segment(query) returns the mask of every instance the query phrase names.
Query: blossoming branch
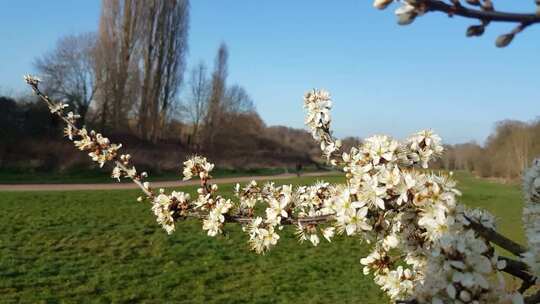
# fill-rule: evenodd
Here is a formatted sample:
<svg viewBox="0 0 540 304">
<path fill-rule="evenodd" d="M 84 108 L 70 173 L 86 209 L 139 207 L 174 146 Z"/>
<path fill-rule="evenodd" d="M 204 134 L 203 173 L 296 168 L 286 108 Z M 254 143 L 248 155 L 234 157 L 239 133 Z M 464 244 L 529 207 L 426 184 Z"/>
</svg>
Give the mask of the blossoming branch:
<svg viewBox="0 0 540 304">
<path fill-rule="evenodd" d="M 203 229 L 211 238 L 223 234 L 225 222 L 236 222 L 242 225 L 251 249 L 257 253 L 263 254 L 279 243 L 281 230 L 287 225 L 293 226 L 300 242 L 308 242 L 315 246 L 324 240 L 331 242 L 336 235 L 359 236 L 372 248 L 370 254 L 360 260 L 366 274 L 370 274 L 391 300 L 402 303 L 535 303 L 539 295 L 524 296 L 526 291 L 539 281 L 540 161 L 525 176 L 527 207 L 523 212 L 529 243 L 528 249 L 497 233 L 495 218 L 487 212 L 478 209 L 470 210 L 457 202 L 460 194 L 451 175 L 428 172 L 429 163 L 443 152 L 441 139 L 431 131 L 421 131 L 400 142 L 388 136 L 380 135 L 369 137 L 359 146 L 345 152 L 341 151 L 341 143 L 332 136 L 330 111 L 332 103 L 329 93 L 321 90 L 312 90 L 304 96 L 304 106 L 307 111 L 306 123 L 328 162 L 345 172 L 346 183 L 338 185 L 321 182 L 308 186 L 275 185 L 271 182 L 262 185 L 255 181 L 235 187 L 236 201 L 220 195 L 218 185 L 212 183 L 211 173 L 214 167 L 205 157 L 195 156 L 183 163 L 184 180 L 198 178 L 200 182 L 196 197 L 180 192 L 167 193 L 163 188 L 155 192 L 146 180 L 147 173 L 137 173 L 129 155 L 119 154 L 121 145 L 113 144 L 99 133 L 76 127 L 77 115 L 65 112 L 66 105 L 52 101 L 39 90 L 39 79 L 26 75 L 25 80 L 52 111 L 66 123 L 65 133 L 78 149 L 84 151 L 101 166 L 108 162 L 114 164 L 112 175 L 116 179 L 129 178 L 141 188 L 146 197 L 138 200 L 148 200 L 157 221 L 168 234 L 173 233 L 182 219 L 193 217 L 201 219 Z M 504 271 L 524 281 L 516 291 L 505 284 Z M 516 255 L 515 259 L 499 256 L 494 247 L 495 243 Z"/>
</svg>

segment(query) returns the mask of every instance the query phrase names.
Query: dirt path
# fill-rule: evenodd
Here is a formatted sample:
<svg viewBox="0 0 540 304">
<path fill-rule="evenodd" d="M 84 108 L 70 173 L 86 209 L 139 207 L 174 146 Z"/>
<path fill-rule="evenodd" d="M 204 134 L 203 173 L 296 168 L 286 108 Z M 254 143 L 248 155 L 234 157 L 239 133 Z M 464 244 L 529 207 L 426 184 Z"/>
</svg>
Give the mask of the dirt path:
<svg viewBox="0 0 540 304">
<path fill-rule="evenodd" d="M 9 185 L 4 185 L 0 184 L 0 191 L 64 191 L 87 190 L 108 190 L 131 189 L 138 189 L 137 185 L 130 183 L 102 183 L 100 184 L 31 184 Z M 288 179 L 296 177 L 296 174 L 279 174 L 281 175 L 263 176 L 252 176 L 240 177 L 220 178 L 212 179 L 216 184 L 239 183 L 248 182 L 252 180 L 279 180 Z M 153 188 L 162 188 L 186 186 L 199 184 L 198 180 L 183 181 L 180 180 L 176 181 L 164 181 L 152 182 L 151 184 Z M 313 172 L 301 174 L 304 177 L 327 176 L 332 175 L 336 175 L 336 172 Z"/>
</svg>

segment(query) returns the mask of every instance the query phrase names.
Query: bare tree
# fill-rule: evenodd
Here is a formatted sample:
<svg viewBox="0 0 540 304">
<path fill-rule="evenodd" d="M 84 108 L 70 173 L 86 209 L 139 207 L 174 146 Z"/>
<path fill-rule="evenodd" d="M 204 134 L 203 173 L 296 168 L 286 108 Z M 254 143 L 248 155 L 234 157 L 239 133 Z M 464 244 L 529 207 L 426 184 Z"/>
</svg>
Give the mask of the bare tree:
<svg viewBox="0 0 540 304">
<path fill-rule="evenodd" d="M 247 92 L 242 86 L 238 85 L 234 85 L 226 89 L 224 96 L 223 105 L 223 111 L 231 113 L 242 113 L 255 112 L 255 107 L 253 101 Z"/>
<path fill-rule="evenodd" d="M 205 138 L 208 147 L 212 148 L 213 146 L 216 127 L 219 125 L 220 120 L 223 109 L 223 101 L 226 88 L 227 68 L 228 52 L 226 44 L 222 43 L 219 48 L 216 57 L 214 70 L 212 75 L 211 92 L 210 99 L 209 97 L 208 114 L 205 120 Z"/>
<path fill-rule="evenodd" d="M 484 147 L 473 142 L 469 143 L 452 145 L 445 147 L 447 151 L 441 162 L 444 168 L 452 170 L 465 170 L 473 172 L 485 177 L 495 177 L 509 179 L 514 179 L 519 177 L 533 158 L 540 150 L 540 146 L 535 144 L 539 135 L 537 122 L 532 123 L 510 120 L 506 120 L 497 123 L 495 130 L 488 138 Z"/>
<path fill-rule="evenodd" d="M 139 37 L 141 16 L 144 2 L 133 0 L 103 0 L 99 28 L 99 32 L 96 56 L 96 79 L 100 88 L 99 94 L 102 124 L 110 123 L 115 130 L 127 124 L 127 117 L 132 105 L 128 102 L 132 99 L 127 98 L 128 84 L 133 84 L 132 78 L 137 72 L 137 59 L 136 54 Z"/>
<path fill-rule="evenodd" d="M 169 114 L 181 83 L 185 65 L 185 57 L 187 50 L 188 24 L 189 14 L 188 15 L 189 2 L 185 0 L 155 0 L 144 2 L 143 19 L 141 25 L 142 47 L 142 71 L 143 75 L 142 96 L 139 108 L 139 130 L 143 138 L 152 140 L 154 143 L 161 136 L 161 132 Z"/>
<path fill-rule="evenodd" d="M 487 142 L 486 149 L 491 160 L 492 174 L 498 176 L 509 178 L 517 178 L 527 166 L 532 157 L 531 151 L 533 146 L 531 133 L 532 129 L 529 124 L 523 122 L 507 120 L 498 123 L 494 134 L 489 137 Z"/>
<path fill-rule="evenodd" d="M 84 33 L 77 35 L 70 35 L 59 39 L 54 50 L 36 59 L 34 65 L 47 84 L 46 90 L 48 94 L 56 98 L 65 100 L 73 106 L 75 111 L 81 115 L 81 122 L 84 123 L 89 108 L 93 100 L 97 87 L 95 80 L 94 62 L 94 58 L 96 43 L 96 37 L 94 33 Z"/>
<path fill-rule="evenodd" d="M 207 75 L 207 69 L 204 63 L 202 61 L 192 69 L 189 81 L 189 95 L 186 104 L 184 105 L 190 121 L 193 125 L 193 129 L 191 135 L 191 142 L 196 148 L 199 143 L 199 133 L 201 125 L 207 114 L 208 108 L 208 103 L 210 92 L 210 84 Z"/>
</svg>

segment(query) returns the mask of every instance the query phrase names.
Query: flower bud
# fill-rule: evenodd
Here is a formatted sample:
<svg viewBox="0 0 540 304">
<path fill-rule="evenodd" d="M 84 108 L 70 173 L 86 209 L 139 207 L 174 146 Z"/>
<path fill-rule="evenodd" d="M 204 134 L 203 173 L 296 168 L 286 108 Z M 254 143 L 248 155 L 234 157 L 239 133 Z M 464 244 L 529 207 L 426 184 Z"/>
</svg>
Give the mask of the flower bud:
<svg viewBox="0 0 540 304">
<path fill-rule="evenodd" d="M 392 0 L 375 0 L 373 4 L 373 5 L 375 8 L 383 10 L 384 9 L 390 4 L 394 1 Z"/>
<path fill-rule="evenodd" d="M 408 25 L 414 22 L 414 21 L 417 16 L 418 15 L 414 12 L 410 12 L 408 13 L 399 14 L 398 17 L 398 24 L 401 25 Z"/>
<path fill-rule="evenodd" d="M 483 25 L 473 25 L 469 27 L 468 28 L 466 34 L 467 37 L 481 36 L 484 32 L 485 28 Z"/>
<path fill-rule="evenodd" d="M 471 296 L 469 292 L 465 290 L 462 290 L 459 295 L 459 297 L 462 301 L 467 302 L 469 302 L 471 300 Z"/>
<path fill-rule="evenodd" d="M 509 45 L 512 41 L 515 35 L 511 33 L 507 34 L 501 35 L 496 39 L 496 46 L 500 48 L 503 48 Z"/>
</svg>

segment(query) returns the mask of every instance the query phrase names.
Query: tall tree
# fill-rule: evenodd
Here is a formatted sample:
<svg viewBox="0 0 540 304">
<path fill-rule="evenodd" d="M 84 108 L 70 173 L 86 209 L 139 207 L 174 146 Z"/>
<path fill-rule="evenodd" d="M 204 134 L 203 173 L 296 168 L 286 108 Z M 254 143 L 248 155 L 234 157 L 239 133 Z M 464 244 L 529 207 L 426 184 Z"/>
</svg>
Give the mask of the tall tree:
<svg viewBox="0 0 540 304">
<path fill-rule="evenodd" d="M 216 133 L 216 129 L 219 125 L 223 110 L 223 101 L 226 88 L 227 68 L 228 52 L 226 44 L 222 43 L 219 48 L 215 60 L 215 67 L 212 75 L 211 90 L 208 113 L 205 123 L 205 139 L 208 147 L 213 148 L 214 138 Z"/>
<path fill-rule="evenodd" d="M 210 84 L 207 75 L 207 69 L 204 63 L 202 61 L 192 69 L 188 83 L 189 87 L 189 93 L 186 104 L 184 105 L 189 119 L 193 126 L 193 129 L 190 137 L 192 146 L 198 147 L 199 141 L 199 133 L 201 125 L 207 114 L 208 108 L 208 103 L 210 92 Z"/>
<path fill-rule="evenodd" d="M 146 2 L 133 0 L 103 0 L 99 28 L 99 32 L 96 56 L 97 75 L 96 79 L 100 88 L 99 93 L 102 120 L 103 124 L 110 123 L 113 128 L 117 129 L 127 125 L 127 119 L 131 106 L 128 101 L 133 100 L 128 97 L 130 90 L 127 85 L 134 82 L 132 78 L 137 74 L 137 48 L 140 37 L 140 19 Z"/>
<path fill-rule="evenodd" d="M 96 36 L 94 33 L 84 33 L 82 34 L 65 36 L 58 41 L 54 50 L 36 59 L 34 64 L 39 73 L 44 79 L 47 93 L 55 98 L 65 100 L 73 106 L 75 111 L 81 115 L 81 122 L 84 123 L 89 107 L 93 100 L 97 87 L 95 80 L 95 62 Z"/>
<path fill-rule="evenodd" d="M 183 73 L 185 69 L 185 58 L 187 47 L 189 12 L 189 2 L 185 0 L 154 0 L 145 2 L 141 31 L 142 41 L 142 69 L 143 79 L 141 99 L 139 109 L 139 130 L 143 138 L 157 141 L 161 135 L 163 127 L 169 114 L 182 81 Z"/>
</svg>

